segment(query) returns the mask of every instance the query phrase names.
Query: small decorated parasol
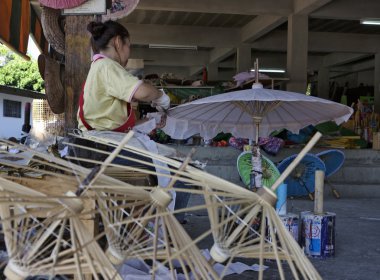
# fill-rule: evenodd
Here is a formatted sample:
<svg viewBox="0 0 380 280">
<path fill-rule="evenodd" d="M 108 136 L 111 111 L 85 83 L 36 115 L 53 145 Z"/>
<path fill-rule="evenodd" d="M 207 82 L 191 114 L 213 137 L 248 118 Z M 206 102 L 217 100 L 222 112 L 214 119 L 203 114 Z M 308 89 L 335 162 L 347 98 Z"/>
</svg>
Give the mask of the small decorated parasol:
<svg viewBox="0 0 380 280">
<path fill-rule="evenodd" d="M 321 152 L 315 155 L 317 156 L 323 161 L 326 167 L 325 178 L 329 177 L 337 172 L 342 166 L 344 162 L 345 158 L 345 156 L 343 152 L 339 150 L 331 149 L 333 150 L 329 150 Z"/>
<path fill-rule="evenodd" d="M 333 194 L 336 198 L 340 198 L 340 194 L 339 193 L 329 181 L 328 178 L 334 174 L 341 168 L 343 164 L 345 159 L 345 155 L 342 151 L 334 149 L 329 150 L 325 151 L 316 154 L 324 163 L 326 167 L 325 177 L 325 181 L 329 187 L 330 187 Z"/>
<path fill-rule="evenodd" d="M 102 16 L 102 21 L 111 20 L 116 20 L 125 17 L 131 13 L 137 6 L 139 2 L 139 0 L 112 0 L 111 9 L 107 10 L 107 14 Z"/>
<path fill-rule="evenodd" d="M 250 186 L 252 166 L 252 152 L 244 152 L 239 155 L 237 162 L 237 166 L 238 172 L 245 186 Z M 280 173 L 276 166 L 265 156 L 261 155 L 262 175 L 262 184 L 266 187 L 271 187 L 280 175 Z"/>
<path fill-rule="evenodd" d="M 308 195 L 312 201 L 314 198 L 312 194 L 315 189 L 315 170 L 327 171 L 325 165 L 321 159 L 313 154 L 307 153 L 296 168 L 291 172 L 290 176 L 286 178 L 285 182 L 287 185 L 287 196 L 304 196 Z M 292 162 L 296 158 L 297 154 L 296 154 L 284 159 L 278 166 L 279 171 L 282 173 Z"/>
</svg>

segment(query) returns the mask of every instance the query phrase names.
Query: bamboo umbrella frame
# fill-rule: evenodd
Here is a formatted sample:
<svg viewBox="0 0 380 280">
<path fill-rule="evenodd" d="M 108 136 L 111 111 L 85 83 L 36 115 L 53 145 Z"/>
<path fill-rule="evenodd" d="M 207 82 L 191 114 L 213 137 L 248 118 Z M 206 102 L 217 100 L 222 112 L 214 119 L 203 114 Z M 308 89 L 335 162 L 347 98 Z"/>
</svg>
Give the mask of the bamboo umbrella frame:
<svg viewBox="0 0 380 280">
<path fill-rule="evenodd" d="M 224 261 L 228 259 L 230 263 L 234 257 L 239 256 L 259 259 L 261 264 L 267 259 L 275 259 L 282 279 L 285 277 L 281 260 L 287 261 L 295 279 L 303 278 L 308 279 L 320 279 L 319 275 L 286 230 L 279 219 L 268 201 L 275 199 L 275 195 L 268 191 L 263 194 L 252 192 L 187 165 L 182 171 L 178 162 L 152 153 L 129 146 L 123 147 L 130 152 L 153 158 L 166 163 L 170 166 L 169 170 L 176 174 L 173 178 L 177 179 L 181 176 L 182 181 L 199 186 L 200 190 L 182 190 L 204 195 L 206 203 L 195 207 L 191 207 L 181 211 L 197 210 L 207 208 L 209 215 L 211 229 L 193 240 L 188 237 L 185 232 L 172 215 L 177 211 L 170 212 L 162 206 L 167 205 L 164 193 L 170 191 L 163 188 L 131 188 L 128 184 L 114 183 L 118 180 L 103 182 L 99 179 L 107 176 L 97 173 L 99 183 L 86 186 L 82 186 L 82 195 L 86 193 L 86 187 L 90 186 L 92 191 L 97 189 L 102 191 L 98 197 L 104 196 L 105 190 L 112 190 L 114 196 L 122 194 L 123 200 L 129 188 L 129 194 L 149 190 L 148 194 L 153 200 L 154 190 L 158 189 L 159 198 L 155 202 L 158 206 L 155 213 L 146 210 L 139 220 L 134 218 L 135 212 L 128 213 L 131 218 L 119 219 L 119 225 L 123 224 L 128 225 L 135 223 L 146 224 L 146 220 L 157 220 L 161 218 L 166 223 L 164 227 L 160 224 L 164 232 L 166 227 L 169 233 L 162 238 L 158 233 L 160 227 L 158 222 L 154 224 L 154 230 L 150 230 L 149 236 L 153 231 L 153 252 L 148 250 L 143 251 L 132 250 L 135 255 L 149 257 L 155 260 L 159 258 L 164 260 L 162 264 L 170 266 L 171 262 L 186 254 L 190 250 L 195 253 L 190 257 L 192 262 L 194 255 L 201 256 L 195 244 L 210 234 L 213 235 L 215 244 L 211 249 L 213 258 L 217 261 Z M 192 264 L 196 271 L 202 270 L 205 275 L 197 274 L 198 279 L 219 279 L 208 266 L 198 262 Z M 110 163 L 109 166 L 153 174 L 157 173 L 144 169 L 140 169 L 128 166 L 118 166 Z M 167 235 L 176 246 L 169 246 L 168 240 L 164 250 L 157 250 L 163 248 L 161 239 Z M 287 175 L 286 171 L 273 186 L 273 191 Z M 317 136 L 307 145 L 304 153 L 314 145 L 318 138 Z M 87 138 L 105 144 L 110 144 L 110 140 Z M 103 211 L 102 216 L 115 209 L 105 206 Z M 290 170 L 298 163 L 300 159 L 294 161 L 292 166 L 288 166 Z M 182 257 L 182 261 L 187 265 L 188 258 Z M 240 207 L 236 212 L 231 209 L 237 205 Z M 115 204 L 119 208 L 128 208 L 121 204 Z M 252 225 L 258 220 L 260 221 L 257 228 Z M 262 271 L 258 274 L 261 280 L 263 275 Z M 179 227 L 169 226 L 172 222 Z M 61 163 L 59 159 L 55 159 L 56 163 Z M 269 230 L 270 238 L 265 234 Z M 156 174 L 162 176 L 169 176 L 166 174 Z M 134 233 L 141 232 L 136 230 L 130 232 Z M 172 251 L 167 249 L 175 247 Z M 298 157 L 302 158 L 302 152 Z M 106 193 L 105 197 L 111 197 Z M 99 205 L 107 205 L 103 202 Z M 138 238 L 130 238 L 140 241 Z M 112 228 L 112 224 L 107 226 Z M 187 274 L 188 279 L 191 274 Z"/>
<path fill-rule="evenodd" d="M 312 139 L 287 170 L 283 173 L 270 190 L 264 189 L 258 193 L 251 192 L 233 184 L 189 166 L 183 171 L 177 171 L 176 176 L 182 176 L 181 180 L 199 186 L 201 190 L 191 190 L 192 193 L 201 193 L 205 198 L 206 204 L 198 207 L 204 207 L 208 210 L 211 228 L 192 242 L 196 243 L 209 234 L 213 235 L 215 243 L 211 250 L 211 256 L 217 261 L 221 262 L 230 261 L 235 257 L 259 258 L 261 265 L 265 259 L 275 259 L 278 267 L 281 279 L 285 279 L 282 260 L 287 261 L 291 270 L 292 275 L 296 279 L 302 278 L 307 279 L 320 279 L 319 274 L 304 255 L 298 245 L 284 227 L 273 208 L 276 198 L 274 191 L 296 166 L 302 158 L 317 142 L 321 135 L 317 133 Z M 171 171 L 175 173 L 180 164 L 176 161 L 132 147 L 126 145 L 125 149 L 133 153 L 150 157 L 165 163 L 172 167 Z M 104 144 L 111 144 L 112 140 L 106 140 L 93 136 L 85 136 L 92 140 Z M 118 166 L 126 170 L 137 170 L 133 167 L 124 166 Z M 236 213 L 232 209 L 238 204 L 239 208 Z M 191 211 L 196 207 L 189 207 L 184 211 Z M 140 172 L 152 172 L 141 168 Z M 162 187 L 161 192 L 168 191 Z M 123 157 L 132 161 L 133 158 Z M 168 176 L 164 174 L 157 174 L 161 176 Z M 262 279 L 262 271 L 259 278 Z M 117 145 L 116 141 L 112 144 Z"/>
<path fill-rule="evenodd" d="M 108 240 L 108 249 L 105 255 L 111 261 L 118 264 L 123 259 L 139 258 L 144 259 L 153 259 L 153 277 L 157 266 L 155 259 L 165 259 L 169 262 L 171 277 L 175 279 L 175 270 L 170 262 L 175 259 L 169 255 L 177 253 L 175 260 L 179 261 L 187 279 L 220 279 L 195 245 L 189 247 L 185 250 L 181 250 L 185 245 L 194 243 L 171 213 L 163 214 L 167 199 L 166 193 L 160 193 L 156 188 L 151 192 L 140 187 L 138 188 L 116 180 L 104 180 L 102 173 L 119 149 L 115 150 L 99 168 L 93 169 L 97 172 L 90 172 L 81 168 L 76 169 L 82 173 L 81 178 L 87 173 L 87 177 L 82 182 L 76 194 L 86 199 L 85 195 L 90 193 L 89 188 L 91 186 L 91 193 L 98 204 L 98 211 L 102 216 L 105 227 L 105 234 Z M 146 228 L 148 219 L 139 220 L 140 213 L 155 213 L 150 219 L 157 225 L 160 224 L 163 236 L 158 239 L 158 226 L 153 231 Z M 50 165 L 60 171 L 71 172 L 69 168 L 64 168 L 56 163 L 64 164 L 58 159 L 50 159 L 45 155 L 37 155 L 43 157 L 51 162 L 58 162 Z M 119 223 L 123 222 L 125 224 L 111 224 L 109 220 L 110 217 Z M 24 269 L 26 275 L 31 275 L 35 272 Z M 126 139 L 118 146 L 123 147 L 128 140 Z M 95 181 L 99 181 L 101 186 L 92 185 Z M 12 178 L 30 184 L 26 179 L 23 180 Z M 143 208 L 138 205 L 149 205 Z M 20 150 L 26 147 L 19 146 Z M 182 166 L 186 167 L 187 162 Z M 60 224 L 58 220 L 55 224 Z M 120 253 L 124 254 L 121 258 Z M 103 275 L 106 279 L 110 279 Z"/>
<path fill-rule="evenodd" d="M 85 226 L 80 219 L 83 208 L 83 202 L 77 198 L 73 199 L 68 196 L 59 199 L 50 197 L 4 178 L 0 177 L 0 217 L 9 260 L 3 274 L 9 279 L 25 279 L 30 276 L 47 275 L 77 275 L 81 280 L 83 275 L 90 274 L 96 279 L 121 279 L 101 248 L 90 236 Z"/>
<path fill-rule="evenodd" d="M 91 190 L 97 194 L 97 200 L 98 208 L 105 226 L 112 229 L 106 234 L 108 241 L 107 255 L 114 264 L 120 264 L 125 260 L 137 258 L 153 260 L 152 275 L 154 279 L 158 265 L 155 260 L 159 259 L 168 263 L 170 270 L 170 277 L 176 280 L 175 271 L 172 261 L 178 261 L 186 279 L 219 279 L 218 275 L 204 257 L 174 216 L 167 208 L 172 199 L 171 191 L 177 178 L 173 176 L 165 191 L 159 185 L 140 197 L 136 197 L 135 189 L 117 189 L 92 186 Z M 116 148 L 101 167 L 101 171 L 105 171 L 119 152 L 126 144 L 125 138 L 131 137 L 134 133 L 130 132 Z M 183 172 L 190 160 L 190 154 L 178 169 Z M 185 246 L 190 243 L 194 245 L 183 250 Z M 91 183 L 96 182 L 95 177 Z M 176 258 L 171 256 L 176 253 Z"/>
<path fill-rule="evenodd" d="M 5 151 L 1 151 L 2 159 L 9 160 L 4 165 L 26 175 L 37 172 L 49 178 L 56 183 L 64 181 L 62 185 L 56 186 L 52 192 L 52 184 L 45 184 L 43 180 L 36 181 L 32 178 L 22 177 L 0 176 L 0 214 L 9 260 L 4 273 L 9 279 L 23 279 L 35 275 L 74 275 L 81 279 L 86 275 L 90 274 L 96 279 L 121 279 L 116 270 L 96 241 L 100 236 L 93 239 L 81 219 L 86 219 L 95 213 L 83 211 L 84 205 L 88 204 L 89 199 L 85 197 L 78 198 L 72 191 L 77 189 L 78 181 L 89 175 L 90 171 L 79 166 L 66 167 L 69 162 L 27 149 L 24 145 L 16 147 L 25 152 L 29 152 L 34 155 L 30 163 L 34 167 L 13 165 L 11 161 L 26 155 L 21 154 L 10 154 Z M 114 184 L 120 181 L 103 176 L 100 180 L 103 184 Z M 2 145 L 12 146 L 15 144 L 5 141 L 0 141 Z M 35 170 L 36 165 L 40 166 L 44 165 L 49 168 Z M 30 187 L 21 185 L 16 182 L 25 183 Z M 44 192 L 39 192 L 39 188 Z"/>
</svg>

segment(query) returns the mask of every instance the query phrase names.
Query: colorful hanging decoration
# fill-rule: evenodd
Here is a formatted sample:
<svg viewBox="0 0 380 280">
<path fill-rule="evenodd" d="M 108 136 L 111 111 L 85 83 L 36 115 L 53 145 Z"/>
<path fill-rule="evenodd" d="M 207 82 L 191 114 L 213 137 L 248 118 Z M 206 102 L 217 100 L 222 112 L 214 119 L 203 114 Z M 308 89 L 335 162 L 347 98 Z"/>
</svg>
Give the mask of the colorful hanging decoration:
<svg viewBox="0 0 380 280">
<path fill-rule="evenodd" d="M 81 5 L 88 0 L 39 0 L 40 3 L 44 6 L 49 7 L 55 9 L 62 9 L 73 8 Z"/>
</svg>

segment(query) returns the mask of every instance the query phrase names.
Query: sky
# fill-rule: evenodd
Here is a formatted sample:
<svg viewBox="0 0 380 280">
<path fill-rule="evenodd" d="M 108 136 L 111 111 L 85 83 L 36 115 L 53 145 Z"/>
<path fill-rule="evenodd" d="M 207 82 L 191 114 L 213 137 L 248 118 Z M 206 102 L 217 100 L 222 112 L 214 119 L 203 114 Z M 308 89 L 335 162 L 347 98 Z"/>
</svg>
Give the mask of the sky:
<svg viewBox="0 0 380 280">
<path fill-rule="evenodd" d="M 28 43 L 27 54 L 29 57 L 30 55 L 32 59 L 37 60 L 39 55 L 41 53 L 39 49 L 35 43 L 32 37 L 30 35 L 29 38 Z M 0 66 L 1 64 L 1 57 L 0 59 Z"/>
<path fill-rule="evenodd" d="M 40 51 L 36 45 L 32 37 L 30 36 L 29 35 L 28 46 L 27 52 L 33 59 L 37 60 L 40 53 Z"/>
</svg>

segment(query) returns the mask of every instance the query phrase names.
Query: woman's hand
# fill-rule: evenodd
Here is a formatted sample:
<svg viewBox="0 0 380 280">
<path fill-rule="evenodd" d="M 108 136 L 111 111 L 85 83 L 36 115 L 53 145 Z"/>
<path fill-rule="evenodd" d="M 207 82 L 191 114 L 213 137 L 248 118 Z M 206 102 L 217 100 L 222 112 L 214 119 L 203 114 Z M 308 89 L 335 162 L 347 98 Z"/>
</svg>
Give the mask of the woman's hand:
<svg viewBox="0 0 380 280">
<path fill-rule="evenodd" d="M 165 127 L 167 118 L 167 115 L 165 114 L 164 113 L 161 117 L 161 119 L 159 123 L 157 123 L 156 128 L 160 129 L 164 127 Z"/>
</svg>

